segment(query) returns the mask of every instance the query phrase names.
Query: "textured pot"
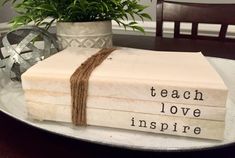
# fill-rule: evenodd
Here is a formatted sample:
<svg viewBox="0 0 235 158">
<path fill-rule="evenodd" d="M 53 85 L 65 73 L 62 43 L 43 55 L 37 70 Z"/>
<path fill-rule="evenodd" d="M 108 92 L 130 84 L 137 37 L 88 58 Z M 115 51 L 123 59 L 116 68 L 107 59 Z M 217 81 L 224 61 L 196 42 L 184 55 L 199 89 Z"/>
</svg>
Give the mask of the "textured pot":
<svg viewBox="0 0 235 158">
<path fill-rule="evenodd" d="M 112 26 L 111 21 L 99 21 L 95 22 L 57 22 L 57 36 L 59 43 L 60 41 L 61 49 L 65 49 L 67 47 L 78 47 L 97 48 L 101 48 L 112 47 Z"/>
</svg>

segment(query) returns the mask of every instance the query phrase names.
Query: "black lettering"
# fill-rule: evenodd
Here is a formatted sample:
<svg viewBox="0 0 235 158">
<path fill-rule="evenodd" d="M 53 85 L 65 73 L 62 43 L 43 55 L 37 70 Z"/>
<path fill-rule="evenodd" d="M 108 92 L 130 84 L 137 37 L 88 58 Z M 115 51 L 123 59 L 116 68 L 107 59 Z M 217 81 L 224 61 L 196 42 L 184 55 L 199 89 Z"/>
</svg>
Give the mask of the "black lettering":
<svg viewBox="0 0 235 158">
<path fill-rule="evenodd" d="M 170 111 L 172 114 L 176 114 L 178 110 L 176 106 L 172 106 L 170 109 Z"/>
<path fill-rule="evenodd" d="M 200 109 L 195 109 L 193 113 L 194 117 L 200 117 L 201 113 Z"/>
<path fill-rule="evenodd" d="M 151 96 L 154 97 L 156 96 L 156 93 L 154 87 L 153 87 L 149 90 L 151 90 Z"/>
<path fill-rule="evenodd" d="M 194 130 L 194 134 L 198 135 L 199 134 L 201 133 L 201 128 L 200 127 L 196 127 Z"/>
<path fill-rule="evenodd" d="M 165 89 L 161 90 L 161 96 L 163 97 L 167 97 L 168 93 L 169 92 Z"/>
<path fill-rule="evenodd" d="M 132 116 L 131 123 L 132 121 L 131 126 L 135 126 L 134 121 L 135 123 L 135 118 L 133 117 Z"/>
<path fill-rule="evenodd" d="M 161 127 L 160 131 L 164 132 L 164 131 L 168 129 L 168 124 L 166 123 L 161 123 Z"/>
<path fill-rule="evenodd" d="M 150 129 L 156 129 L 156 122 L 151 122 L 150 127 Z"/>
<path fill-rule="evenodd" d="M 176 127 L 177 129 L 177 123 L 174 123 L 173 128 L 174 126 L 173 132 L 177 132 Z"/>
<path fill-rule="evenodd" d="M 183 95 L 184 98 L 186 99 L 190 99 L 190 92 L 189 91 L 185 91 Z"/>
<path fill-rule="evenodd" d="M 145 127 L 146 128 L 147 127 L 146 122 L 145 120 L 139 120 L 139 127 Z"/>
<path fill-rule="evenodd" d="M 183 133 L 187 133 L 187 129 L 188 130 L 191 128 L 189 126 L 183 126 Z"/>
<path fill-rule="evenodd" d="M 180 98 L 180 95 L 179 95 L 177 90 L 173 90 L 172 93 L 172 98 Z"/>
<path fill-rule="evenodd" d="M 195 96 L 194 100 L 198 100 L 203 101 L 203 93 L 197 90 L 195 90 Z"/>
<path fill-rule="evenodd" d="M 159 112 L 164 113 L 165 113 L 165 106 L 163 102 L 162 105 L 162 110 Z"/>
<path fill-rule="evenodd" d="M 190 109 L 191 108 L 182 108 L 184 107 L 181 108 L 184 116 L 186 116 L 186 115 Z"/>
</svg>

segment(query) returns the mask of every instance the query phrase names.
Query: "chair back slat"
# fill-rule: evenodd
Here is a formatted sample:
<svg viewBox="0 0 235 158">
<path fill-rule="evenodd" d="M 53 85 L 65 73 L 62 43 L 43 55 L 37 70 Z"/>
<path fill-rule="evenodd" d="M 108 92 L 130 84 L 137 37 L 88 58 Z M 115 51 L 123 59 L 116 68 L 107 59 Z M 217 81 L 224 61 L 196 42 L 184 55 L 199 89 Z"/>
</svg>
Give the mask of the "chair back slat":
<svg viewBox="0 0 235 158">
<path fill-rule="evenodd" d="M 157 23 L 156 30 L 156 35 L 158 36 L 162 36 L 163 30 L 163 2 L 162 4 L 163 0 L 162 2 L 161 0 L 157 2 L 159 2 L 157 5 L 157 10 L 156 15 L 157 19 L 156 22 L 157 20 L 156 25 Z"/>
<path fill-rule="evenodd" d="M 192 29 L 191 33 L 193 38 L 194 38 L 195 40 L 198 35 L 198 23 L 194 23 L 196 22 L 192 23 Z"/>
<path fill-rule="evenodd" d="M 222 24 L 220 29 L 219 36 L 219 37 L 221 40 L 226 38 L 226 34 L 228 26 L 229 25 Z"/>
<path fill-rule="evenodd" d="M 175 22 L 174 25 L 174 37 L 176 38 L 180 36 L 180 22 Z"/>
</svg>

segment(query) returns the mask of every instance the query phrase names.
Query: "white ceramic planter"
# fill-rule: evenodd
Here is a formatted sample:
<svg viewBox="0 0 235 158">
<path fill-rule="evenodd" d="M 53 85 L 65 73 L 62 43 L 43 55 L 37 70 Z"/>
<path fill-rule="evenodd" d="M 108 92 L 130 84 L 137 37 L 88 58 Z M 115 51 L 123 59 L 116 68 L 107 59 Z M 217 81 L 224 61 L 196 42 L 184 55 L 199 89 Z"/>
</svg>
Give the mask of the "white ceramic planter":
<svg viewBox="0 0 235 158">
<path fill-rule="evenodd" d="M 67 47 L 78 47 L 97 48 L 101 48 L 112 47 L 112 26 L 111 21 L 99 21 L 95 22 L 57 22 L 57 36 L 59 43 L 60 41 L 61 49 L 65 49 Z"/>
</svg>

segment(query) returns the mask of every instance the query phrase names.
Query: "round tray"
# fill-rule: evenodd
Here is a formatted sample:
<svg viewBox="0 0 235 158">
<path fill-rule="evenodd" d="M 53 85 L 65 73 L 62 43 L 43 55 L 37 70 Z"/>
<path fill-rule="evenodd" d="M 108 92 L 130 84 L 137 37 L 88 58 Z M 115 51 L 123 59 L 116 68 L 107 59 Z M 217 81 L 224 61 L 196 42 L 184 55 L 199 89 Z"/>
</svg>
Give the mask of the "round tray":
<svg viewBox="0 0 235 158">
<path fill-rule="evenodd" d="M 229 89 L 229 96 L 227 104 L 226 124 L 225 129 L 225 139 L 222 141 L 217 141 L 202 139 L 197 139 L 175 136 L 166 135 L 160 134 L 155 134 L 140 132 L 116 129 L 90 126 L 85 128 L 83 127 L 75 127 L 69 124 L 53 122 L 45 122 L 35 121 L 27 119 L 27 113 L 24 100 L 23 91 L 20 83 L 9 81 L 9 79 L 0 72 L 0 110 L 8 115 L 17 119 L 29 125 L 39 128 L 43 130 L 49 131 L 55 134 L 59 134 L 63 136 L 67 136 L 72 138 L 96 143 L 135 149 L 143 150 L 166 151 L 198 150 L 211 148 L 215 148 L 224 146 L 229 145 L 235 142 L 235 124 L 234 126 L 235 118 L 235 61 L 233 60 L 224 59 L 207 57 L 208 60 L 222 77 L 225 83 Z"/>
</svg>

